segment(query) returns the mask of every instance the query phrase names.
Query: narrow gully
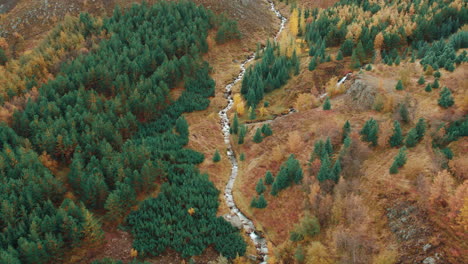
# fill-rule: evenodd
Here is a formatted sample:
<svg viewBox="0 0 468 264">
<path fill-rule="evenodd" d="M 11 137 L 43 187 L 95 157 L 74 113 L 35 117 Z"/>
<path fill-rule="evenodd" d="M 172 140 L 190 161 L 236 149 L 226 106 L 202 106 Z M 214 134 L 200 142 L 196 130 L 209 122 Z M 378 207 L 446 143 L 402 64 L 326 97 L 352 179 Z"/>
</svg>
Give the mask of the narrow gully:
<svg viewBox="0 0 468 264">
<path fill-rule="evenodd" d="M 228 182 L 225 188 L 225 196 L 226 202 L 231 212 L 227 219 L 229 222 L 235 215 L 239 218 L 242 224 L 243 228 L 252 240 L 257 250 L 257 258 L 261 264 L 265 264 L 268 257 L 268 248 L 266 239 L 258 232 L 253 222 L 249 219 L 240 211 L 236 205 L 232 194 L 233 186 L 238 174 L 238 162 L 232 147 L 230 139 L 230 122 L 228 116 L 228 111 L 233 107 L 232 87 L 238 82 L 242 80 L 246 70 L 245 66 L 250 62 L 254 60 L 254 54 L 251 54 L 246 60 L 241 63 L 240 68 L 240 72 L 234 81 L 229 84 L 225 87 L 225 92 L 228 102 L 227 106 L 218 113 L 221 119 L 222 131 L 227 149 L 227 154 L 232 165 L 231 174 Z M 267 0 L 271 9 L 281 21 L 280 28 L 274 39 L 276 40 L 284 28 L 287 20 L 277 9 L 273 1 Z"/>
</svg>

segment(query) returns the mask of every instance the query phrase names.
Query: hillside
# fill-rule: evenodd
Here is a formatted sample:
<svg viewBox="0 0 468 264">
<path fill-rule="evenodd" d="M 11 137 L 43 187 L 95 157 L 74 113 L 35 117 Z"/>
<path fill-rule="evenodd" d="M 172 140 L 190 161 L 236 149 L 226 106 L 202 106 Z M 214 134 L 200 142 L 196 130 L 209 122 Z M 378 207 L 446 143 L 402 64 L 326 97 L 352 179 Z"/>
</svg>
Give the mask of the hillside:
<svg viewBox="0 0 468 264">
<path fill-rule="evenodd" d="M 0 5 L 0 180 L 0 263 L 90 263 L 94 264 L 147 263 L 279 263 L 290 264 L 329 263 L 424 263 L 468 263 L 468 3 L 460 0 L 377 1 L 253 0 L 134 1 L 118 0 L 8 0 Z"/>
</svg>

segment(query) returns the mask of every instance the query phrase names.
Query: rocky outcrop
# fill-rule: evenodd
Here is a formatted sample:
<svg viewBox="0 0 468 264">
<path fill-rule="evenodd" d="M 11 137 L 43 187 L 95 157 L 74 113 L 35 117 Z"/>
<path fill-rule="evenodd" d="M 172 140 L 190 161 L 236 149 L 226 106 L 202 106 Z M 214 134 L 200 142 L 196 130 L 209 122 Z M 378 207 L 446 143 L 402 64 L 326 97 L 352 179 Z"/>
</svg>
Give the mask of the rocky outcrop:
<svg viewBox="0 0 468 264">
<path fill-rule="evenodd" d="M 377 88 L 368 82 L 363 79 L 357 78 L 354 82 L 346 92 L 347 98 L 347 103 L 352 105 L 355 109 L 364 110 L 368 110 L 372 108 L 378 92 Z"/>
</svg>

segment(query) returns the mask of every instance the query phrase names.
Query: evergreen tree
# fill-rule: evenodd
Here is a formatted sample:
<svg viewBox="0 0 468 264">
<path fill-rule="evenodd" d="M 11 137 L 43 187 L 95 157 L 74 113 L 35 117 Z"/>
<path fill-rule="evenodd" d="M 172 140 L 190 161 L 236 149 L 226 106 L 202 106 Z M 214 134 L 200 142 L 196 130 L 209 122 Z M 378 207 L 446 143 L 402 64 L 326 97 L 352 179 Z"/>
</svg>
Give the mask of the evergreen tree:
<svg viewBox="0 0 468 264">
<path fill-rule="evenodd" d="M 426 93 L 427 92 L 431 92 L 432 91 L 432 87 L 431 84 L 428 83 L 425 88 Z"/>
<path fill-rule="evenodd" d="M 314 56 L 310 61 L 308 68 L 310 72 L 311 71 L 315 70 L 317 65 L 316 59 Z"/>
<path fill-rule="evenodd" d="M 418 84 L 421 85 L 423 85 L 425 83 L 425 79 L 423 75 L 421 75 L 421 76 L 418 80 Z"/>
<path fill-rule="evenodd" d="M 339 61 L 343 60 L 343 54 L 341 50 L 339 50 L 336 57 L 336 60 Z"/>
<path fill-rule="evenodd" d="M 438 103 L 441 107 L 446 108 L 450 107 L 454 105 L 454 100 L 451 91 L 446 87 L 444 87 L 440 93 L 440 96 L 438 100 Z"/>
<path fill-rule="evenodd" d="M 400 90 L 400 91 L 404 89 L 403 84 L 401 80 L 399 80 L 396 86 L 396 90 Z"/>
<path fill-rule="evenodd" d="M 259 179 L 259 180 L 256 186 L 256 191 L 259 195 L 263 193 L 266 189 L 265 185 L 263 183 L 263 179 Z"/>
<path fill-rule="evenodd" d="M 343 126 L 342 131 L 342 142 L 344 142 L 344 140 L 348 137 L 351 132 L 351 126 L 348 120 L 347 120 Z"/>
<path fill-rule="evenodd" d="M 254 107 L 250 107 L 249 110 L 249 118 L 250 120 L 254 120 L 256 117 L 256 111 Z"/>
<path fill-rule="evenodd" d="M 433 73 L 433 76 L 437 79 L 441 77 L 441 75 L 440 71 L 437 71 Z"/>
<path fill-rule="evenodd" d="M 232 134 L 238 134 L 238 130 L 239 124 L 237 113 L 235 113 L 232 126 L 231 125 L 232 130 Z"/>
<path fill-rule="evenodd" d="M 425 134 L 426 128 L 426 123 L 424 119 L 422 118 L 420 118 L 417 123 L 415 127 L 415 128 L 417 135 L 417 140 L 420 141 L 421 141 Z"/>
<path fill-rule="evenodd" d="M 331 103 L 329 97 L 327 96 L 323 105 L 323 110 L 330 110 L 331 108 Z"/>
<path fill-rule="evenodd" d="M 370 143 L 371 142 L 373 146 L 377 146 L 378 142 L 378 136 L 379 128 L 378 123 L 375 123 L 375 125 L 371 127 L 368 137 Z"/>
<path fill-rule="evenodd" d="M 300 69 L 300 63 L 295 50 L 294 49 L 293 54 L 291 60 L 291 62 L 294 66 L 294 75 L 298 76 Z"/>
<path fill-rule="evenodd" d="M 406 154 L 406 148 L 404 147 L 400 149 L 396 157 L 395 158 L 393 163 L 390 168 L 390 172 L 391 174 L 395 174 L 398 173 L 398 169 L 402 167 L 406 164 L 407 159 Z"/>
<path fill-rule="evenodd" d="M 372 118 L 367 121 L 366 122 L 364 126 L 361 130 L 360 133 L 363 137 L 363 140 L 367 142 L 371 142 L 373 146 L 376 146 L 378 141 L 378 125 L 377 121 Z"/>
<path fill-rule="evenodd" d="M 257 129 L 255 134 L 253 138 L 253 142 L 257 143 L 261 143 L 263 141 L 262 132 L 261 134 L 261 129 Z"/>
<path fill-rule="evenodd" d="M 254 208 L 257 208 L 258 204 L 258 201 L 256 197 L 253 197 L 251 201 L 251 202 L 250 206 Z"/>
<path fill-rule="evenodd" d="M 403 122 L 408 123 L 410 121 L 409 112 L 407 107 L 405 103 L 404 103 L 400 105 L 399 112 L 401 118 Z"/>
<path fill-rule="evenodd" d="M 391 147 L 398 147 L 402 145 L 403 141 L 403 137 L 401 127 L 399 122 L 398 121 L 394 121 L 394 131 L 392 136 L 390 137 L 389 142 Z"/>
<path fill-rule="evenodd" d="M 262 132 L 265 137 L 270 136 L 274 133 L 273 132 L 270 125 L 268 124 L 264 124 L 261 129 Z"/>
<path fill-rule="evenodd" d="M 214 155 L 212 159 L 214 163 L 215 162 L 216 163 L 220 161 L 221 159 L 220 152 L 219 154 L 218 150 L 216 150 Z"/>
<path fill-rule="evenodd" d="M 263 194 L 261 194 L 258 199 L 257 202 L 256 207 L 260 209 L 266 208 L 267 206 L 267 202 Z"/>
<path fill-rule="evenodd" d="M 8 60 L 8 59 L 5 52 L 1 47 L 0 50 L 0 65 L 5 65 Z"/>
<path fill-rule="evenodd" d="M 318 180 L 321 182 L 325 181 L 326 180 L 334 178 L 330 169 L 331 164 L 330 161 L 328 154 L 325 154 L 323 158 L 321 160 L 321 164 L 320 169 L 317 175 Z"/>
<path fill-rule="evenodd" d="M 349 39 L 346 39 L 341 46 L 340 51 L 342 52 L 343 56 L 348 57 L 346 56 L 351 56 L 353 52 L 353 49 L 354 45 L 353 40 Z"/>
<path fill-rule="evenodd" d="M 241 125 L 239 129 L 238 142 L 239 145 L 244 143 L 244 139 L 247 131 L 247 129 L 245 125 Z"/>
<path fill-rule="evenodd" d="M 270 185 L 273 184 L 274 180 L 272 173 L 269 171 L 267 171 L 265 177 L 265 183 L 266 185 Z"/>
<path fill-rule="evenodd" d="M 340 174 L 342 170 L 340 159 L 338 158 L 335 163 L 332 169 L 332 173 L 333 177 L 332 179 L 337 183 L 339 180 Z"/>
<path fill-rule="evenodd" d="M 356 54 L 356 50 L 353 50 L 351 58 L 351 68 L 356 69 L 360 68 L 361 66 L 361 62 L 358 55 Z"/>
<path fill-rule="evenodd" d="M 440 87 L 440 85 L 438 79 L 436 78 L 432 85 L 432 88 L 436 89 Z"/>
<path fill-rule="evenodd" d="M 366 68 L 366 71 L 371 71 L 372 69 L 372 68 L 371 64 L 368 64 Z"/>
<path fill-rule="evenodd" d="M 333 145 L 332 145 L 330 137 L 327 137 L 327 139 L 324 146 L 325 151 L 327 152 L 329 156 L 332 156 L 333 152 Z"/>
<path fill-rule="evenodd" d="M 274 196 L 277 196 L 279 191 L 278 182 L 277 183 L 276 179 L 272 185 L 272 188 L 270 194 Z"/>
<path fill-rule="evenodd" d="M 414 128 L 409 131 L 405 142 L 406 146 L 411 148 L 412 147 L 416 146 L 416 145 L 418 142 L 418 134 L 416 129 Z"/>
<path fill-rule="evenodd" d="M 244 161 L 245 159 L 245 155 L 246 154 L 242 153 L 240 155 L 240 159 L 239 157 L 240 161 Z"/>
</svg>

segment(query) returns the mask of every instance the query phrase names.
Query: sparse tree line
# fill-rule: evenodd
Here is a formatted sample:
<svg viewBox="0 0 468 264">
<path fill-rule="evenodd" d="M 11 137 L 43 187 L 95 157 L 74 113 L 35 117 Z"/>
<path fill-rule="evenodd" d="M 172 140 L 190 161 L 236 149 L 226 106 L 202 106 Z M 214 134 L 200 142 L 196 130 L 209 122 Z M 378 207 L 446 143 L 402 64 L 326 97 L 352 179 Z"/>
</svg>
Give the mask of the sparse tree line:
<svg viewBox="0 0 468 264">
<path fill-rule="evenodd" d="M 188 124 L 180 114 L 207 108 L 215 84 L 209 75 L 211 67 L 199 57 L 209 49 L 206 40 L 208 30 L 215 26 L 215 15 L 187 0 L 177 3 L 161 2 L 153 6 L 134 5 L 123 13 L 118 7 L 112 16 L 103 22 L 102 28 L 110 38 L 102 40 L 97 48 L 62 65 L 56 78 L 41 86 L 37 101 L 28 101 L 23 111 L 18 111 L 13 114 L 12 129 L 1 126 L 0 167 L 2 178 L 0 228 L 7 231 L 0 234 L 0 263 L 44 263 L 59 259 L 65 250 L 83 243 L 100 241 L 102 234 L 99 223 L 88 209 L 105 210 L 104 220 L 127 225 L 135 238 L 133 246 L 141 256 L 155 256 L 170 248 L 178 252 L 185 258 L 200 254 L 211 245 L 224 256 L 232 258 L 245 253 L 246 245 L 238 231 L 222 218 L 216 216 L 218 205 L 218 191 L 205 175 L 200 174 L 195 165 L 204 161 L 204 155 L 184 147 L 188 142 Z M 54 162 L 71 167 L 63 182 L 52 175 L 44 164 Z M 138 209 L 126 217 L 137 202 L 137 195 L 151 193 L 159 183 L 160 195 L 142 202 Z M 170 97 L 170 90 L 183 82 L 185 90 L 177 100 Z M 91 16 L 85 15 L 80 18 L 83 24 L 93 23 Z M 36 153 L 44 153 L 40 158 Z"/>
</svg>

